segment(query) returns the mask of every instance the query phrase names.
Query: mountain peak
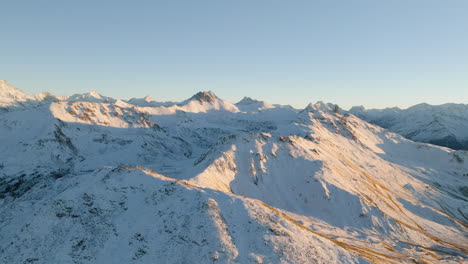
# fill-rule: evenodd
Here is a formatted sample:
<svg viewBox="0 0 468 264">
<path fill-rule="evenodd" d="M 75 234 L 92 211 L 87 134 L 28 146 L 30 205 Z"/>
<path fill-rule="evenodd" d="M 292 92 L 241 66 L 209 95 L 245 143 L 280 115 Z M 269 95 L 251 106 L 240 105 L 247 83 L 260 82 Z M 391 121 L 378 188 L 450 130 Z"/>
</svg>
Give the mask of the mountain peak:
<svg viewBox="0 0 468 264">
<path fill-rule="evenodd" d="M 101 94 L 94 90 L 90 91 L 90 92 L 82 94 L 75 94 L 71 96 L 66 100 L 71 101 L 78 101 L 97 102 L 107 102 L 107 103 L 111 102 L 115 102 L 116 100 L 112 98 L 105 96 L 101 95 Z"/>
<path fill-rule="evenodd" d="M 156 102 L 153 98 L 148 95 L 142 98 L 132 98 L 128 100 L 124 101 L 128 103 L 129 103 L 133 105 L 142 106 L 154 106 L 161 105 L 161 103 Z"/>
<path fill-rule="evenodd" d="M 0 80 L 0 91 L 4 91 L 6 90 L 10 91 L 15 90 L 20 90 L 16 88 L 7 81 L 5 80 Z"/>
<path fill-rule="evenodd" d="M 88 95 L 95 98 L 100 99 L 102 98 L 101 94 L 94 90 L 93 90 L 89 92 Z"/>
<path fill-rule="evenodd" d="M 366 111 L 365 107 L 361 105 L 360 106 L 356 106 L 350 107 L 352 108 L 348 111 L 351 112 L 362 112 Z"/>
<path fill-rule="evenodd" d="M 314 104 L 310 103 L 309 103 L 303 111 L 310 112 L 312 112 L 319 111 L 331 113 L 329 112 L 334 112 L 336 113 L 341 111 L 341 110 L 338 105 L 331 103 L 324 103 L 323 101 L 319 101 Z"/>
<path fill-rule="evenodd" d="M 220 99 L 211 91 L 200 91 L 190 98 L 190 100 L 194 100 L 193 99 L 197 100 L 202 103 L 205 102 L 211 103 L 215 101 L 216 99 Z"/>
<path fill-rule="evenodd" d="M 148 96 L 146 96 L 143 98 L 145 102 L 150 103 L 148 102 L 152 102 L 155 100 L 153 98 L 147 95 Z"/>
<path fill-rule="evenodd" d="M 4 86 L 8 84 L 10 84 L 5 80 L 0 80 L 0 89 L 3 89 Z"/>
<path fill-rule="evenodd" d="M 434 109 L 435 107 L 427 103 L 421 103 L 416 105 L 415 105 L 408 108 L 408 110 L 419 111 L 417 110 L 421 111 L 424 111 Z"/>
<path fill-rule="evenodd" d="M 244 97 L 242 100 L 235 104 L 238 105 L 247 105 L 256 103 L 260 103 L 261 102 L 255 99 L 253 99 L 249 97 Z"/>
<path fill-rule="evenodd" d="M 242 100 L 235 104 L 241 111 L 252 112 L 258 111 L 266 109 L 274 108 L 275 106 L 272 105 L 264 101 L 257 100 L 249 97 L 244 97 Z"/>
<path fill-rule="evenodd" d="M 10 84 L 8 81 L 4 80 L 0 80 L 0 97 L 5 98 L 9 100 L 19 100 L 23 101 L 29 97 L 29 95 L 17 88 Z"/>
<path fill-rule="evenodd" d="M 197 93 L 188 99 L 184 101 L 177 104 L 176 106 L 180 108 L 178 109 L 187 112 L 205 112 L 215 110 L 223 110 L 233 112 L 239 112 L 239 109 L 235 105 L 231 103 L 221 99 L 215 95 L 212 91 L 202 91 Z"/>
</svg>

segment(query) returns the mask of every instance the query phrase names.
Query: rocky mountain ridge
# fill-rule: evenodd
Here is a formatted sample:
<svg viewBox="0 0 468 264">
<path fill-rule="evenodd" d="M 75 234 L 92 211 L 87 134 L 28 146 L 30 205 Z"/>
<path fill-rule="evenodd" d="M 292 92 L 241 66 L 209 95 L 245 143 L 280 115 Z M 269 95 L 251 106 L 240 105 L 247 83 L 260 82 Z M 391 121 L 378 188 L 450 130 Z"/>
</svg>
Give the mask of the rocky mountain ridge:
<svg viewBox="0 0 468 264">
<path fill-rule="evenodd" d="M 0 114 L 0 261 L 7 263 L 198 263 L 462 263 L 467 259 L 468 189 L 468 152 L 411 141 L 347 113 L 333 104 L 317 103 L 300 110 L 279 106 L 245 110 L 239 105 L 258 104 L 255 100 L 234 105 L 210 93 L 202 93 L 183 102 L 170 105 L 136 105 L 121 100 L 90 101 L 85 98 L 29 102 L 11 100 Z"/>
</svg>

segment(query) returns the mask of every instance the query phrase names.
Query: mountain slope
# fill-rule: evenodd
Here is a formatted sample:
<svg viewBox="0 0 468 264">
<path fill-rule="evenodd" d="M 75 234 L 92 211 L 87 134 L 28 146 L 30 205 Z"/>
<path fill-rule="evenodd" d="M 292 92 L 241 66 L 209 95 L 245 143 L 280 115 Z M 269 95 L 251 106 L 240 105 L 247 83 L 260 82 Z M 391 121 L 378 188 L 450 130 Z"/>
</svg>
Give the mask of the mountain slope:
<svg viewBox="0 0 468 264">
<path fill-rule="evenodd" d="M 13 107 L 0 115 L 0 261 L 7 263 L 197 263 L 213 262 L 228 263 L 461 263 L 467 258 L 468 191 L 468 153 L 411 141 L 342 111 L 333 104 L 311 104 L 301 111 L 280 107 L 249 112 L 240 109 L 210 93 L 200 93 L 182 103 L 169 107 L 161 106 L 143 107 L 121 102 L 60 101 L 43 103 L 33 107 Z"/>
</svg>

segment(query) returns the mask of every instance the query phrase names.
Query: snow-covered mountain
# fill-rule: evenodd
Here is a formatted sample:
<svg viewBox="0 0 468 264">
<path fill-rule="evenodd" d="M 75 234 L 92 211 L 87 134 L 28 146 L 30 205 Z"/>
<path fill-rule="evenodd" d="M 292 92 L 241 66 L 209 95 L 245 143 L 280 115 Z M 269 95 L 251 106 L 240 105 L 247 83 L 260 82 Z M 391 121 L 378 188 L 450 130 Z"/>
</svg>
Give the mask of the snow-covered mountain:
<svg viewBox="0 0 468 264">
<path fill-rule="evenodd" d="M 6 107 L 17 106 L 29 105 L 30 106 L 39 104 L 41 102 L 49 102 L 58 100 L 58 98 L 49 93 L 45 92 L 34 95 L 30 95 L 17 88 L 13 86 L 5 80 L 0 80 L 0 108 Z"/>
<path fill-rule="evenodd" d="M 182 102 L 177 104 L 180 109 L 186 112 L 197 112 L 199 113 L 214 110 L 218 111 L 221 110 L 233 112 L 239 112 L 238 108 L 233 104 L 217 97 L 211 90 L 207 92 L 199 92 L 188 99 Z"/>
<path fill-rule="evenodd" d="M 318 263 L 461 263 L 467 259 L 468 189 L 468 153 L 411 141 L 346 113 L 333 104 L 317 103 L 300 110 L 278 106 L 261 110 L 247 110 L 219 98 L 213 92 L 201 92 L 183 102 L 168 106 L 137 106 L 125 101 L 97 102 L 68 100 L 46 101 L 32 106 L 10 107 L 0 115 L 0 263 Z"/>
<path fill-rule="evenodd" d="M 158 103 L 153 98 L 149 96 L 145 96 L 144 98 L 132 98 L 127 101 L 127 103 L 134 105 L 141 106 L 159 106 Z"/>
<path fill-rule="evenodd" d="M 419 104 L 407 109 L 392 108 L 382 109 L 373 109 L 367 110 L 362 107 L 353 107 L 349 112 L 367 121 L 373 123 L 402 135 L 409 139 L 420 142 L 431 143 L 437 145 L 449 147 L 453 149 L 461 149 L 468 150 L 468 104 L 447 104 L 439 105 Z"/>
<path fill-rule="evenodd" d="M 266 102 L 253 99 L 249 97 L 244 97 L 242 100 L 235 104 L 238 108 L 238 109 L 242 111 L 247 112 L 261 111 L 261 110 L 274 108 L 274 106 Z"/>
<path fill-rule="evenodd" d="M 76 101 L 89 102 L 108 103 L 114 103 L 116 100 L 110 97 L 104 96 L 99 93 L 98 92 L 93 90 L 92 92 L 81 94 L 75 94 L 66 99 L 68 100 L 66 101 Z"/>
<path fill-rule="evenodd" d="M 0 99 L 3 102 L 26 101 L 29 97 L 29 95 L 13 86 L 5 80 L 0 80 Z"/>
</svg>

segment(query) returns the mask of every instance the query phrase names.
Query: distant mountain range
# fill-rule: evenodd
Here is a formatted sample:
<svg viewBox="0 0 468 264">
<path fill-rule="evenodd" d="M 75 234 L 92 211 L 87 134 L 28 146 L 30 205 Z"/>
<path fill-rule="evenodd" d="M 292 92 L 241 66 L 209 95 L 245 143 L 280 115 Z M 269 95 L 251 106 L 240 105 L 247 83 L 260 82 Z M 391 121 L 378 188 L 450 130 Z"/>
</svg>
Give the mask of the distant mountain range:
<svg viewBox="0 0 468 264">
<path fill-rule="evenodd" d="M 379 110 L 375 109 L 367 110 L 362 107 L 353 107 L 349 112 L 359 117 L 364 120 L 395 132 L 409 139 L 419 142 L 423 142 L 448 147 L 454 149 L 461 149 L 468 150 L 468 104 L 449 104 L 439 105 L 419 104 L 407 109 L 390 108 Z"/>
<path fill-rule="evenodd" d="M 339 109 L 342 113 L 350 113 L 366 121 L 390 130 L 414 141 L 433 144 L 459 150 L 468 150 L 468 104 L 455 104 L 431 105 L 424 103 L 405 109 L 401 109 L 397 107 L 382 109 L 366 109 L 362 106 L 356 106 L 347 111 Z M 189 112 L 205 112 L 211 110 L 224 110 L 234 112 L 252 112 L 278 108 L 284 108 L 294 110 L 290 105 L 274 105 L 247 97 L 234 104 L 220 99 L 212 92 L 201 92 L 182 102 L 158 102 L 148 96 L 141 98 L 133 98 L 129 100 L 119 100 L 102 95 L 95 91 L 83 94 L 75 94 L 71 96 L 57 97 L 47 92 L 34 95 L 29 95 L 14 87 L 4 80 L 0 80 L 0 108 L 5 106 L 34 105 L 44 102 L 59 101 L 59 100 L 89 102 L 114 103 L 121 106 L 150 107 L 157 107 L 159 111 L 168 112 L 182 111 Z"/>
<path fill-rule="evenodd" d="M 425 136 L 440 138 L 450 131 L 458 140 L 466 136 L 466 122 L 463 105 L 418 106 L 411 110 L 368 110 L 354 108 L 348 112 L 331 103 L 318 102 L 301 109 L 245 98 L 235 104 L 222 99 L 211 92 L 200 92 L 181 102 L 157 102 L 150 98 L 119 100 L 95 92 L 59 97 L 47 93 L 28 95 L 4 81 L 0 81 L 0 263 L 462 263 L 467 260 L 468 194 L 468 152 L 416 142 L 364 120 L 384 120 L 380 125 L 397 131 L 406 127 L 407 137 L 425 140 Z M 441 125 L 422 126 L 435 117 Z"/>
</svg>

